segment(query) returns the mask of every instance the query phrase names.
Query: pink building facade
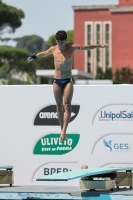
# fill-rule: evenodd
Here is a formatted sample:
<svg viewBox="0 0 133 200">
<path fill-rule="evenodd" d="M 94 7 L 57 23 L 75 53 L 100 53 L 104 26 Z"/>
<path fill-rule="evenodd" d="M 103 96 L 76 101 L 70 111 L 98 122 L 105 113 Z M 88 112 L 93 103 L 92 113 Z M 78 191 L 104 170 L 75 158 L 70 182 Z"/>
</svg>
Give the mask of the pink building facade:
<svg viewBox="0 0 133 200">
<path fill-rule="evenodd" d="M 133 0 L 119 0 L 119 4 L 117 5 L 81 6 L 73 6 L 74 14 L 74 43 L 83 45 L 98 44 L 102 44 L 109 43 L 110 45 L 107 49 L 98 48 L 93 50 L 85 51 L 79 51 L 75 52 L 74 57 L 74 68 L 85 72 L 92 73 L 95 77 L 97 73 L 97 66 L 101 67 L 105 71 L 107 67 L 112 67 L 113 71 L 118 67 L 123 67 L 128 66 L 133 68 Z"/>
</svg>

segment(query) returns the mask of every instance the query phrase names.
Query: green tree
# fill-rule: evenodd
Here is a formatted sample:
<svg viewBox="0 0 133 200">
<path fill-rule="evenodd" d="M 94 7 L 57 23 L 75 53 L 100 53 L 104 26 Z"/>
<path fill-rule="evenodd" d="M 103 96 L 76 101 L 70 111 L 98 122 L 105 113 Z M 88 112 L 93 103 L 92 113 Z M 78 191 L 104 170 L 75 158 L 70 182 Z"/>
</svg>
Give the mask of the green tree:
<svg viewBox="0 0 133 200">
<path fill-rule="evenodd" d="M 43 45 L 44 45 L 44 41 L 43 38 L 39 37 L 41 36 L 33 35 L 29 35 L 31 36 L 24 36 L 20 38 L 14 38 L 14 41 L 18 42 L 17 43 L 16 47 L 21 48 L 22 48 L 31 52 L 32 53 L 33 53 L 37 52 L 42 51 Z"/>
<path fill-rule="evenodd" d="M 22 23 L 22 18 L 24 18 L 24 12 L 21 10 L 14 7 L 8 5 L 2 2 L 2 0 L 0 0 L 0 38 L 1 40 L 1 35 L 5 33 L 6 32 L 11 33 L 15 32 L 16 28 L 20 27 Z"/>
<path fill-rule="evenodd" d="M 48 42 L 49 41 L 44 41 L 42 48 L 43 52 L 44 51 L 50 48 L 50 46 Z"/>
<path fill-rule="evenodd" d="M 133 72 L 131 68 L 129 67 L 127 67 L 126 75 L 125 78 L 127 83 L 133 83 Z"/>
<path fill-rule="evenodd" d="M 54 69 L 54 62 L 53 55 L 48 55 L 48 56 L 40 58 L 38 58 L 35 60 L 37 64 L 37 69 Z"/>
<path fill-rule="evenodd" d="M 73 30 L 69 30 L 71 31 L 67 31 L 67 43 L 69 44 L 73 44 Z"/>
<path fill-rule="evenodd" d="M 1 38 L 1 41 L 6 43 L 7 46 L 8 41 L 12 40 L 10 39 L 12 38 Z"/>
<path fill-rule="evenodd" d="M 9 73 L 10 65 L 6 63 L 4 64 L 0 67 L 0 78 L 6 78 L 8 71 Z"/>
<path fill-rule="evenodd" d="M 54 62 L 52 54 L 44 58 L 38 58 L 28 64 L 27 59 L 30 53 L 29 51 L 23 49 L 5 46 L 0 46 L 0 79 L 7 79 L 8 77 L 8 84 L 25 84 L 36 83 L 36 74 L 35 76 L 36 69 L 54 69 Z M 20 74 L 21 76 L 21 77 L 26 75 L 27 77 L 27 81 L 23 81 L 20 79 L 19 81 Z M 18 77 L 18 79 L 17 80 L 13 77 Z M 42 81 L 45 82 L 45 80 Z"/>
<path fill-rule="evenodd" d="M 123 67 L 121 68 L 116 68 L 115 74 L 114 75 L 114 79 L 117 81 L 124 83 L 130 83 L 128 84 L 133 83 L 133 72 L 131 68 L 129 67 Z"/>
<path fill-rule="evenodd" d="M 14 73 L 19 75 L 21 73 L 22 76 L 25 72 L 30 77 L 33 82 L 37 81 L 36 80 L 35 73 L 36 68 L 38 67 L 36 62 L 27 63 L 27 59 L 29 55 L 29 52 L 25 50 L 11 47 L 10 48 L 3 46 L 1 46 L 0 49 L 0 78 L 11 78 L 13 74 Z M 28 81 L 27 82 L 28 84 Z"/>
<path fill-rule="evenodd" d="M 73 44 L 73 30 L 69 30 L 71 31 L 66 31 L 67 35 L 67 43 L 69 44 Z M 54 34 L 50 36 L 48 40 L 49 41 L 47 41 L 49 46 L 53 46 L 57 44 L 56 43 L 55 34 Z"/>
<path fill-rule="evenodd" d="M 49 41 L 47 41 L 49 46 L 55 46 L 56 44 L 56 42 L 55 35 L 51 35 L 48 40 Z"/>
<path fill-rule="evenodd" d="M 101 67 L 97 67 L 97 72 L 96 79 L 104 79 L 104 73 Z"/>
<path fill-rule="evenodd" d="M 113 73 L 112 72 L 112 68 L 111 67 L 107 67 L 105 72 L 104 75 L 104 79 L 112 79 Z"/>
<path fill-rule="evenodd" d="M 119 68 L 116 68 L 114 75 L 114 79 L 116 80 L 120 80 L 120 77 L 121 73 Z"/>
<path fill-rule="evenodd" d="M 120 70 L 121 74 L 121 81 L 124 82 L 125 82 L 125 79 L 127 71 L 126 67 L 122 67 L 121 72 Z"/>
<path fill-rule="evenodd" d="M 96 79 L 110 79 L 108 80 L 112 79 L 112 68 L 108 67 L 107 67 L 105 72 L 104 73 L 101 67 L 97 67 L 97 72 Z"/>
</svg>

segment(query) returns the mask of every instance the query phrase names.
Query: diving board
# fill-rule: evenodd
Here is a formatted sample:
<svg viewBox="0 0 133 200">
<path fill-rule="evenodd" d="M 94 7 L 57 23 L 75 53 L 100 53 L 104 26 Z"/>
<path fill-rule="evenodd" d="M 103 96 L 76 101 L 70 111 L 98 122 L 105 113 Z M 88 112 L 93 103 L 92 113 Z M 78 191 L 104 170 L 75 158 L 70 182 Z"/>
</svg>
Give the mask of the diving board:
<svg viewBox="0 0 133 200">
<path fill-rule="evenodd" d="M 67 181 L 79 178 L 88 177 L 92 177 L 98 175 L 110 173 L 122 171 L 130 172 L 133 171 L 133 168 L 129 167 L 106 167 L 102 168 L 91 168 L 87 169 L 75 170 L 63 173 L 61 173 L 53 175 L 44 176 L 41 178 L 36 179 L 36 181 Z"/>
<path fill-rule="evenodd" d="M 12 170 L 13 168 L 13 166 L 8 166 L 10 165 L 6 166 L 0 166 L 0 169 Z"/>
</svg>

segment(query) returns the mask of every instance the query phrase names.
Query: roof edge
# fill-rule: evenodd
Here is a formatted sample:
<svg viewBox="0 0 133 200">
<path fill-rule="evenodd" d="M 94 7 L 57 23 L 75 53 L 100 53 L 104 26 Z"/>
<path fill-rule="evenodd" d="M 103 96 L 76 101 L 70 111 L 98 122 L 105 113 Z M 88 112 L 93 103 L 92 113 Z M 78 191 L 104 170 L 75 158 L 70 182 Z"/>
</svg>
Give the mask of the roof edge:
<svg viewBox="0 0 133 200">
<path fill-rule="evenodd" d="M 73 10 L 87 10 L 100 9 L 111 9 L 116 8 L 119 6 L 117 5 L 86 5 L 82 6 L 78 5 L 80 6 L 72 6 Z"/>
<path fill-rule="evenodd" d="M 110 12 L 133 12 L 133 6 L 124 6 L 126 7 L 122 7 L 112 8 L 111 7 Z"/>
</svg>

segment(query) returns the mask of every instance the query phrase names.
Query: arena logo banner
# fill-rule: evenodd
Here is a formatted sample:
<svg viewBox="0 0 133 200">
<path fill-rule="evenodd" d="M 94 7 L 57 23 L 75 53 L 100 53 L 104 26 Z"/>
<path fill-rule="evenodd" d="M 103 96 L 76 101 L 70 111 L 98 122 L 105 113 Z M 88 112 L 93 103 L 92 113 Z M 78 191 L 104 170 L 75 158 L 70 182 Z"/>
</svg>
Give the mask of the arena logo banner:
<svg viewBox="0 0 133 200">
<path fill-rule="evenodd" d="M 40 111 L 38 113 L 35 118 L 34 123 L 35 126 L 40 126 L 38 125 L 47 126 L 59 126 L 58 118 L 56 110 L 56 105 L 51 105 L 49 106 L 48 106 L 44 108 Z M 73 121 L 77 116 L 79 112 L 80 106 L 81 105 L 72 105 L 72 111 L 70 121 L 69 123 Z"/>
<path fill-rule="evenodd" d="M 111 105 L 105 106 L 98 111 L 95 115 L 93 119 L 92 124 L 97 121 L 102 122 L 119 122 L 117 121 L 126 122 L 133 122 L 133 104 L 129 105 L 125 104 L 121 105 L 113 104 L 115 105 Z"/>
<path fill-rule="evenodd" d="M 56 134 L 52 133 L 54 134 L 49 134 L 45 136 L 40 139 L 39 140 L 36 144 L 33 151 L 33 154 L 46 155 L 62 155 L 68 153 L 74 149 L 77 145 L 79 141 L 80 135 L 78 134 L 67 134 L 67 138 L 68 138 L 66 141 L 60 142 L 60 134 Z"/>
</svg>

